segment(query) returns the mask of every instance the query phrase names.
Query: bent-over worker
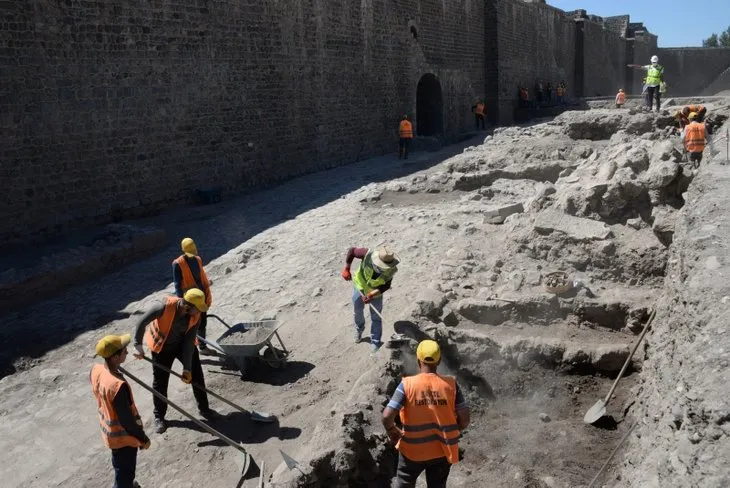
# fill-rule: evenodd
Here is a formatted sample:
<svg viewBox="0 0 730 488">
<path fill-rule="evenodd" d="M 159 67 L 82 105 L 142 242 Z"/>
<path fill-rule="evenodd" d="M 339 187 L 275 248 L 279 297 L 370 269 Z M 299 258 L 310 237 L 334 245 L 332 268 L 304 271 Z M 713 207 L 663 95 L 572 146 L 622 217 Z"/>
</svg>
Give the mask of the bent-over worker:
<svg viewBox="0 0 730 488">
<path fill-rule="evenodd" d="M 204 293 L 196 287 L 187 291 L 182 298 L 172 296 L 147 311 L 138 322 L 134 337 L 134 343 L 136 351 L 135 357 L 140 359 L 145 355 L 142 343 L 143 337 L 150 350 L 153 362 L 158 363 L 167 368 L 171 367 L 176 358 L 183 364 L 182 381 L 187 384 L 194 382 L 198 385 L 205 387 L 203 371 L 198 352 L 194 345 L 201 312 L 208 311 Z M 192 388 L 200 415 L 209 420 L 215 420 L 219 415 L 210 408 L 206 392 L 201 389 Z M 155 429 L 156 433 L 162 433 L 168 428 L 165 419 L 167 404 L 155 396 L 153 400 L 154 404 Z M 170 374 L 162 369 L 153 367 L 153 389 L 166 397 Z"/>
<path fill-rule="evenodd" d="M 370 251 L 368 248 L 354 247 L 349 248 L 346 257 L 346 263 L 340 275 L 347 281 L 353 280 L 353 288 L 352 301 L 354 309 L 354 320 L 355 330 L 354 335 L 355 343 L 359 343 L 365 326 L 364 309 L 365 304 L 369 304 L 376 309 L 378 313 L 371 312 L 371 320 L 370 341 L 373 352 L 377 352 L 381 346 L 382 328 L 382 321 L 379 314 L 383 307 L 383 294 L 390 289 L 393 278 L 398 269 L 399 258 L 387 245 Z M 363 260 L 353 275 L 349 270 L 354 258 Z"/>
<path fill-rule="evenodd" d="M 393 488 L 413 488 L 419 476 L 425 469 L 427 488 L 445 488 L 451 465 L 458 463 L 459 455 L 458 443 L 461 433 L 470 423 L 470 414 L 467 404 L 454 378 L 436 373 L 441 359 L 441 353 L 438 344 L 432 340 L 424 340 L 417 346 L 417 359 L 420 372 L 414 376 L 404 377 L 383 412 L 382 422 L 391 441 L 395 444 L 399 454 L 397 478 Z M 395 418 L 399 413 L 402 429 L 395 426 Z"/>
<path fill-rule="evenodd" d="M 172 261 L 174 287 L 176 296 L 182 298 L 187 290 L 194 288 L 202 290 L 205 295 L 205 301 L 208 308 L 212 305 L 212 295 L 208 278 L 203 266 L 202 260 L 199 256 L 197 247 L 192 238 L 186 237 L 181 242 L 182 255 Z M 207 312 L 201 312 L 197 335 L 206 339 Z M 202 351 L 207 351 L 207 346 L 202 340 L 198 348 Z"/>
<path fill-rule="evenodd" d="M 687 105 L 682 108 L 682 114 L 688 118 L 689 114 L 693 112 L 697 114 L 697 122 L 704 122 L 707 111 L 706 107 L 698 104 L 699 105 Z"/>
<path fill-rule="evenodd" d="M 105 364 L 96 364 L 92 367 L 89 377 L 93 394 L 97 403 L 100 426 L 104 443 L 112 451 L 112 464 L 115 474 L 114 488 L 135 488 L 139 486 L 135 480 L 138 449 L 148 449 L 151 443 L 143 429 L 141 419 L 133 397 L 131 388 L 119 370 L 119 366 L 127 359 L 127 347 L 132 337 L 128 335 L 106 335 L 96 345 L 96 354 L 105 360 Z"/>
</svg>

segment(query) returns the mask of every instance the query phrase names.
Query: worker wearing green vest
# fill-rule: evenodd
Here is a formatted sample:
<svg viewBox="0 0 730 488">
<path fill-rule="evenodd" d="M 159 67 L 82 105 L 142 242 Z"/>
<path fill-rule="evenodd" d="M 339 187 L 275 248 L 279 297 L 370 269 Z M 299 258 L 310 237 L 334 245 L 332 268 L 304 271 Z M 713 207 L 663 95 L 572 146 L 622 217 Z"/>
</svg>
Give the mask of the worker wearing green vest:
<svg viewBox="0 0 730 488">
<path fill-rule="evenodd" d="M 653 100 L 656 99 L 656 111 L 659 112 L 661 103 L 661 92 L 660 88 L 664 81 L 664 68 L 658 64 L 658 56 L 654 55 L 651 58 L 651 64 L 642 66 L 642 65 L 631 64 L 627 65 L 629 67 L 639 69 L 646 71 L 646 81 L 645 85 L 647 90 L 647 104 L 650 111 L 653 109 Z"/>
</svg>

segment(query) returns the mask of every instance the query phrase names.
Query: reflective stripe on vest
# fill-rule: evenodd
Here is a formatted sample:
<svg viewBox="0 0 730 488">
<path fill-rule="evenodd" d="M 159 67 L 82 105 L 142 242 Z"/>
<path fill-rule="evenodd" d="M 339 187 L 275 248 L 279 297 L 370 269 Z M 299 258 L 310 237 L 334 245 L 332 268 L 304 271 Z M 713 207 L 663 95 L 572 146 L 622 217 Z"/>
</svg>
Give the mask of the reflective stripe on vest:
<svg viewBox="0 0 730 488">
<path fill-rule="evenodd" d="M 475 113 L 479 115 L 484 115 L 485 113 L 485 105 L 482 103 L 477 103 L 475 109 Z"/>
<path fill-rule="evenodd" d="M 653 65 L 648 68 L 646 80 L 646 84 L 652 86 L 658 86 L 661 82 L 661 76 L 663 72 L 663 68 L 659 65 Z"/>
<path fill-rule="evenodd" d="M 406 120 L 401 120 L 399 127 L 399 138 L 412 138 L 413 136 L 412 126 L 411 122 Z"/>
<path fill-rule="evenodd" d="M 705 147 L 705 125 L 697 122 L 693 122 L 685 127 L 685 147 L 688 152 L 702 152 Z"/>
<path fill-rule="evenodd" d="M 200 276 L 202 283 L 198 283 L 195 279 L 185 257 L 186 256 L 180 256 L 172 262 L 177 263 L 181 270 L 182 277 L 181 286 L 183 293 L 192 288 L 198 288 L 205 293 L 206 303 L 209 307 L 212 303 L 212 296 L 210 292 L 210 286 L 209 281 L 203 267 L 202 261 L 199 256 L 193 256 L 197 260 Z"/>
<path fill-rule="evenodd" d="M 369 251 L 363 259 L 360 265 L 353 275 L 353 282 L 359 291 L 364 294 L 385 284 L 390 281 L 397 270 L 397 267 L 390 268 L 386 270 L 382 270 L 381 274 L 377 278 L 373 278 L 375 274 L 375 270 L 372 263 L 372 251 Z"/>
<path fill-rule="evenodd" d="M 93 393 L 97 402 L 100 426 L 104 443 L 109 449 L 116 449 L 124 447 L 141 447 L 141 443 L 137 438 L 128 434 L 121 425 L 113 405 L 114 399 L 119 390 L 126 382 L 114 375 L 102 364 L 97 364 L 92 367 L 90 375 L 90 380 Z M 137 423 L 141 426 L 142 424 L 130 387 L 131 409 Z"/>
<path fill-rule="evenodd" d="M 458 445 L 460 433 L 457 422 L 455 407 L 456 397 L 456 383 L 453 377 L 430 374 L 417 374 L 419 375 L 403 378 L 405 397 L 404 405 L 400 412 L 404 435 L 396 446 L 403 456 L 413 461 L 420 462 L 445 457 L 450 464 L 456 464 L 458 460 Z"/>
<path fill-rule="evenodd" d="M 165 310 L 161 316 L 150 324 L 145 333 L 145 339 L 148 346 L 152 352 L 159 353 L 163 347 L 170 331 L 178 308 L 178 303 L 183 299 L 176 297 L 167 297 L 166 300 Z M 190 316 L 187 329 L 189 330 L 199 323 L 200 315 Z"/>
</svg>

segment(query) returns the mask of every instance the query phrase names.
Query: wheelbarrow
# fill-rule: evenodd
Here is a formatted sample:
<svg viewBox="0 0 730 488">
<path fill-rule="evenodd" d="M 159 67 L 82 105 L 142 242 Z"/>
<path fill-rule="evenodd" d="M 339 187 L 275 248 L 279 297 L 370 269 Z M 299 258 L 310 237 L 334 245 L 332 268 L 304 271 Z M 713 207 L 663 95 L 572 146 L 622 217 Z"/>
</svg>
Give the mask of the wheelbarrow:
<svg viewBox="0 0 730 488">
<path fill-rule="evenodd" d="M 264 363 L 268 366 L 275 369 L 283 368 L 286 364 L 289 353 L 277 331 L 283 324 L 277 324 L 277 320 L 269 320 L 242 322 L 231 326 L 218 316 L 209 313 L 206 317 L 216 319 L 226 327 L 227 331 L 214 341 L 208 340 L 199 336 L 198 339 L 219 353 L 223 355 L 224 359 L 229 359 L 233 361 L 243 375 L 257 362 Z M 278 348 L 271 339 L 275 337 L 278 342 Z"/>
</svg>

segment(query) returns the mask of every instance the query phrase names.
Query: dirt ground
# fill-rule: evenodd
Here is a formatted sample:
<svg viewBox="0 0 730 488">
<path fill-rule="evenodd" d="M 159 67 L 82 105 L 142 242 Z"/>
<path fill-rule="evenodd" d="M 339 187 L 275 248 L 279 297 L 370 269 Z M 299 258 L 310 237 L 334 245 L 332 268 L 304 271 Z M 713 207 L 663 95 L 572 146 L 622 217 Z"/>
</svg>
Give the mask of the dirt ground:
<svg viewBox="0 0 730 488">
<path fill-rule="evenodd" d="M 166 229 L 170 243 L 163 253 L 4 317 L 1 337 L 16 371 L 0 379 L 0 448 L 6 452 L 5 484 L 15 487 L 95 487 L 112 485 L 110 454 L 102 445 L 88 379 L 95 341 L 107 333 L 131 333 L 136 319 L 149 305 L 171 291 L 170 266 L 182 237 L 194 236 L 213 282 L 214 313 L 232 323 L 276 316 L 284 345 L 291 350 L 288 365 L 279 371 L 256 365 L 242 380 L 238 371 L 222 367 L 214 356 L 203 357 L 208 387 L 245 407 L 277 415 L 277 424 L 261 425 L 211 398 L 211 405 L 226 417 L 212 426 L 244 445 L 256 463 L 246 479 L 240 481 L 234 451 L 173 411 L 168 412 L 170 427 L 164 435 L 151 434 L 152 448 L 139 454 L 137 478 L 143 487 L 256 487 L 262 464 L 274 486 L 333 486 L 321 482 L 285 481 L 280 449 L 306 466 L 330 462 L 317 450 L 357 412 L 370 450 L 386 450 L 377 417 L 393 388 L 401 362 L 409 362 L 407 347 L 398 353 L 386 348 L 371 356 L 369 344 L 352 342 L 350 287 L 339 275 L 347 248 L 389 242 L 403 260 L 384 305 L 384 338 L 389 338 L 399 321 L 410 321 L 448 346 L 473 411 L 472 423 L 463 436 L 464 460 L 452 469 L 451 486 L 532 487 L 585 487 L 623 435 L 637 374 L 624 379 L 611 402 L 610 415 L 596 427 L 583 424 L 583 413 L 609 389 L 663 281 L 667 250 L 658 237 L 671 235 L 669 228 L 657 230 L 656 208 L 671 216 L 674 210 L 629 180 L 652 184 L 653 165 L 665 162 L 649 150 L 659 140 L 628 150 L 620 138 L 601 137 L 605 131 L 644 130 L 657 140 L 666 135 L 655 115 L 589 111 L 585 118 L 600 117 L 580 128 L 567 118 L 498 131 L 483 144 L 485 134 L 437 153 L 415 153 L 407 163 L 388 156 L 305 177 L 217 205 L 176 211 L 144 222 Z M 541 279 L 552 268 L 567 269 L 580 283 L 572 295 L 557 297 L 544 291 Z M 579 219 L 573 227 L 545 234 L 547 215 L 557 208 Z M 172 378 L 169 398 L 196 413 L 191 388 Z M 133 386 L 139 409 L 148 428 L 152 420 L 152 396 Z M 522 202 L 525 210 L 493 224 L 493 210 Z M 151 383 L 151 365 L 130 359 L 126 365 L 130 372 Z M 602 178 L 605 194 L 599 203 L 584 182 Z M 387 486 L 384 481 L 347 480 L 337 486 Z M 210 319 L 207 336 L 217 338 L 227 329 Z M 365 406 L 357 398 L 374 381 L 373 400 Z M 598 168 L 602 160 L 611 160 L 616 176 Z M 623 161 L 624 154 L 642 153 Z M 596 140 L 579 139 L 584 132 Z"/>
</svg>

